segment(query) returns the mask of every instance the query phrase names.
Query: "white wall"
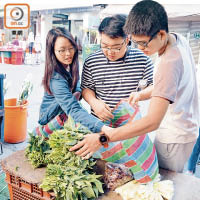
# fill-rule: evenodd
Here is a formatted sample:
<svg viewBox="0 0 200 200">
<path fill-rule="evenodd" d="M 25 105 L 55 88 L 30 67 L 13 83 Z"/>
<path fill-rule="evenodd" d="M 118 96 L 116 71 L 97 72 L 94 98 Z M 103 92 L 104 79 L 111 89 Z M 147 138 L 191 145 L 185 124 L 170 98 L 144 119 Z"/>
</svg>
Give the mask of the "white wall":
<svg viewBox="0 0 200 200">
<path fill-rule="evenodd" d="M 169 19 L 169 31 L 172 32 L 176 32 L 181 34 L 187 38 L 188 37 L 190 45 L 195 61 L 196 64 L 198 64 L 200 52 L 200 39 L 195 39 L 194 37 L 194 33 L 196 32 L 200 32 L 200 22 L 178 21 L 170 21 Z"/>
<path fill-rule="evenodd" d="M 52 15 L 42 15 L 41 18 L 41 39 L 42 47 L 41 60 L 44 61 L 45 59 L 45 55 L 46 43 L 46 39 L 47 33 L 48 33 L 51 28 L 52 30 L 52 23 L 53 19 Z"/>
</svg>

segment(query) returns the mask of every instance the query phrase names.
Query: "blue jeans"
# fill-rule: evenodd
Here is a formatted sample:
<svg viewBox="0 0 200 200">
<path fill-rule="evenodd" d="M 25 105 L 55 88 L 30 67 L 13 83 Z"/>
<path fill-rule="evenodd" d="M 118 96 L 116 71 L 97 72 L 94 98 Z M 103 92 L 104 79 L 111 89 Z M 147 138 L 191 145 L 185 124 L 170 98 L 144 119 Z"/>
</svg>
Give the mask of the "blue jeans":
<svg viewBox="0 0 200 200">
<path fill-rule="evenodd" d="M 33 54 L 32 53 L 33 47 L 34 46 L 34 42 L 30 42 L 29 45 L 29 53 Z"/>
<path fill-rule="evenodd" d="M 199 130 L 199 135 L 197 139 L 196 143 L 194 147 L 191 155 L 188 162 L 188 170 L 194 173 L 195 173 L 196 169 L 196 165 L 200 154 L 200 128 Z"/>
</svg>

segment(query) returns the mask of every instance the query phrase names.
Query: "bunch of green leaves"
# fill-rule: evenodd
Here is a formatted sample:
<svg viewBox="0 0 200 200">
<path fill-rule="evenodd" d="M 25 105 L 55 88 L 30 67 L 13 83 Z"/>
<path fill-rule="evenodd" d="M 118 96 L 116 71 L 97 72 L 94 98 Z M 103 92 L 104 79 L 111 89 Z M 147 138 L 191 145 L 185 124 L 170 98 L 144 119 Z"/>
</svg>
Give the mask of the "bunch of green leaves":
<svg viewBox="0 0 200 200">
<path fill-rule="evenodd" d="M 53 190 L 56 195 L 56 199 L 59 200 L 82 200 L 95 199 L 99 196 L 99 192 L 103 193 L 102 184 L 98 179 L 101 176 L 94 173 L 88 173 L 87 170 L 82 170 L 81 166 L 77 167 L 59 165 L 53 164 L 48 164 L 45 178 L 40 186 L 44 191 L 46 191 Z"/>
<path fill-rule="evenodd" d="M 89 130 L 79 124 L 75 124 L 73 120 L 69 117 L 67 122 L 62 130 L 55 130 L 49 138 L 48 143 L 51 149 L 50 153 L 47 157 L 48 163 L 46 174 L 40 187 L 45 191 L 53 190 L 59 200 L 80 200 L 94 199 L 98 197 L 99 193 L 103 193 L 102 184 L 99 180 L 101 176 L 95 174 L 92 170 L 95 163 L 93 159 L 85 160 L 78 156 L 74 152 L 70 152 L 69 149 L 79 141 L 82 140 L 85 134 L 89 133 Z"/>
<path fill-rule="evenodd" d="M 29 133 L 30 136 L 28 148 L 27 146 L 26 151 L 26 156 L 27 158 L 31 163 L 34 168 L 43 167 L 41 166 L 46 166 L 48 162 L 47 160 L 47 156 L 49 152 L 50 148 L 49 144 L 48 144 L 46 139 L 43 137 L 35 136 L 31 133 Z"/>
<path fill-rule="evenodd" d="M 82 169 L 92 169 L 92 168 L 95 164 L 96 163 L 92 160 L 94 159 L 85 160 L 78 156 L 73 152 L 70 152 L 69 149 L 73 146 L 79 141 L 83 139 L 84 134 L 87 133 L 84 129 L 80 129 L 81 126 L 71 126 L 74 125 L 68 122 L 64 127 L 64 129 L 54 131 L 52 135 L 50 137 L 48 141 L 48 143 L 51 149 L 51 151 L 48 157 L 49 162 L 53 164 L 58 164 L 75 167 L 81 166 Z"/>
</svg>

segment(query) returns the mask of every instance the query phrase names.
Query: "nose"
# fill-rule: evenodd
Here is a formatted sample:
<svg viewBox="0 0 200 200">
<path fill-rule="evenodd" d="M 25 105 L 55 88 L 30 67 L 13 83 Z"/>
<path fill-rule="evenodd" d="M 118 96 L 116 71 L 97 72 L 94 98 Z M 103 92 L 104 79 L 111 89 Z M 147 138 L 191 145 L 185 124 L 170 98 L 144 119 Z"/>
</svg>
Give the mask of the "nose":
<svg viewBox="0 0 200 200">
<path fill-rule="evenodd" d="M 111 50 L 113 49 L 108 49 L 107 52 L 108 55 L 114 55 L 116 53 Z"/>
<path fill-rule="evenodd" d="M 65 51 L 65 55 L 70 55 L 71 53 L 69 49 L 66 49 Z"/>
<path fill-rule="evenodd" d="M 138 49 L 143 50 L 147 47 L 145 47 L 143 46 L 138 44 Z"/>
</svg>

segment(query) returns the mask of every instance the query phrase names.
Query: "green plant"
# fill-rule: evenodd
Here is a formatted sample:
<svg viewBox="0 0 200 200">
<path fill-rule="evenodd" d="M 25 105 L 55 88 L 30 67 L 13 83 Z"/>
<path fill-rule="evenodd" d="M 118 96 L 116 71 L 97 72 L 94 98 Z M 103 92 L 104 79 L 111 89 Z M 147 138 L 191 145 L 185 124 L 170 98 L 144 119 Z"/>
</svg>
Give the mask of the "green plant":
<svg viewBox="0 0 200 200">
<path fill-rule="evenodd" d="M 31 80 L 32 80 L 32 74 L 29 73 L 26 77 L 22 83 L 22 85 L 21 89 L 17 103 L 17 105 L 21 105 L 24 104 L 25 100 L 27 100 L 31 93 L 33 88 L 33 84 Z M 8 90 L 11 85 L 11 81 L 8 81 L 6 78 L 4 81 L 3 88 L 3 92 L 4 96 L 5 96 Z"/>
<path fill-rule="evenodd" d="M 78 156 L 74 152 L 70 152 L 69 149 L 79 141 L 83 139 L 84 135 L 91 132 L 88 129 L 79 124 L 75 124 L 75 123 L 69 115 L 68 120 L 63 129 L 54 131 L 53 134 L 50 135 L 49 140 L 35 136 L 31 135 L 29 147 L 26 149 L 28 158 L 31 163 L 36 167 L 42 166 L 47 164 L 47 168 L 45 176 L 41 185 L 39 186 L 45 191 L 54 191 L 57 200 L 82 200 L 95 199 L 98 197 L 99 193 L 103 193 L 102 184 L 99 179 L 102 175 L 98 175 L 92 170 L 96 162 L 92 158 L 85 160 Z"/>
<path fill-rule="evenodd" d="M 27 158 L 30 162 L 33 167 L 36 168 L 40 167 L 45 166 L 47 165 L 47 161 L 46 156 L 47 155 L 49 150 L 50 150 L 50 146 L 49 145 L 44 137 L 34 136 L 33 134 L 29 133 L 30 138 L 29 140 L 29 144 L 27 148 L 26 149 L 26 156 Z"/>
<path fill-rule="evenodd" d="M 28 74 L 24 81 L 23 80 L 21 91 L 19 95 L 19 98 L 17 104 L 20 105 L 24 104 L 25 100 L 27 100 L 32 91 L 33 87 L 33 85 L 31 81 L 31 79 L 32 75 L 30 74 Z"/>
<path fill-rule="evenodd" d="M 5 96 L 8 90 L 11 85 L 11 81 L 10 83 L 6 78 L 4 81 L 3 88 L 3 92 L 4 96 Z"/>
</svg>

